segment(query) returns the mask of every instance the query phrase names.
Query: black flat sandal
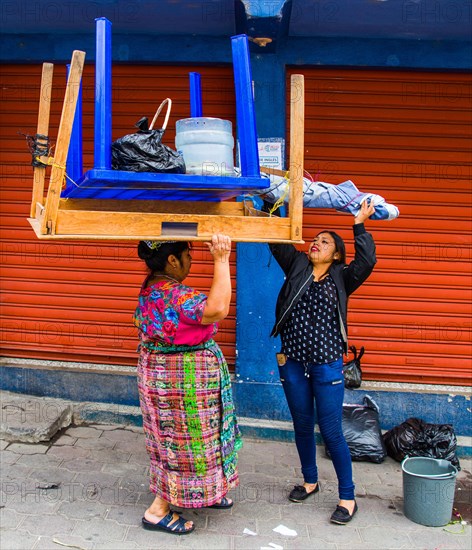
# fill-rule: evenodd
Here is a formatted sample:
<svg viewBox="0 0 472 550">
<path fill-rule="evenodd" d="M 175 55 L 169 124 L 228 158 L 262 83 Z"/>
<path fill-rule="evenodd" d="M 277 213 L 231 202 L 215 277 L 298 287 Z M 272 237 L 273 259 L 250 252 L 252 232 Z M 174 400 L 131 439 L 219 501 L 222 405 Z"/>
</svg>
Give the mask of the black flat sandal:
<svg viewBox="0 0 472 550">
<path fill-rule="evenodd" d="M 320 491 L 320 486 L 319 481 L 314 490 L 308 493 L 304 486 L 296 485 L 289 495 L 289 500 L 293 502 L 302 502 L 310 496 L 315 494 Z"/>
<path fill-rule="evenodd" d="M 342 506 L 338 505 L 337 506 L 330 519 L 331 522 L 341 525 L 344 525 L 351 521 L 358 509 L 357 503 L 355 501 L 355 505 L 352 514 L 349 513 L 348 509 Z"/>
</svg>

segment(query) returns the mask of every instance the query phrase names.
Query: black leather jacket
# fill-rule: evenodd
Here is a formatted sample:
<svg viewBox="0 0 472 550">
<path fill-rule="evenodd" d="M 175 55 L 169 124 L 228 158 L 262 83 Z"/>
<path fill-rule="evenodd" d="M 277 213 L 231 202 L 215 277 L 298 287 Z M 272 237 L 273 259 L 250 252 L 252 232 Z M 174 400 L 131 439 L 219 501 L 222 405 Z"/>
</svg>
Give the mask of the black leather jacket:
<svg viewBox="0 0 472 550">
<path fill-rule="evenodd" d="M 338 299 L 338 310 L 340 318 L 340 328 L 346 354 L 348 349 L 347 336 L 347 306 L 348 296 L 354 292 L 370 275 L 376 263 L 375 244 L 371 235 L 365 229 L 364 224 L 355 224 L 353 227 L 355 243 L 355 259 L 348 264 L 332 264 L 329 272 L 335 283 Z M 305 252 L 299 252 L 292 244 L 269 244 L 270 250 L 285 274 L 285 281 L 279 293 L 276 305 L 276 321 L 270 336 L 279 336 L 282 327 L 288 319 L 292 310 L 313 280 L 313 267 Z"/>
</svg>

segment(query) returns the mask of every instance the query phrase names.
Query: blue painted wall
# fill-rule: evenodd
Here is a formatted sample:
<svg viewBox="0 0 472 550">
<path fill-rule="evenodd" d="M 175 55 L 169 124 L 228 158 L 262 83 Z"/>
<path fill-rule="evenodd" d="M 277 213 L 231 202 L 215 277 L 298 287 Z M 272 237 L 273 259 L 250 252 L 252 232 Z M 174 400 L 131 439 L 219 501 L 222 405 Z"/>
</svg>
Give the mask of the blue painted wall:
<svg viewBox="0 0 472 550">
<path fill-rule="evenodd" d="M 251 243 L 239 243 L 237 247 L 237 290 L 236 340 L 237 346 L 235 396 L 238 403 L 239 414 L 243 416 L 270 419 L 288 419 L 288 411 L 283 393 L 281 389 L 274 352 L 279 351 L 279 338 L 274 339 L 269 337 L 274 321 L 275 299 L 283 281 L 283 274 L 270 252 L 267 244 Z M 285 131 L 286 87 L 285 68 L 278 55 L 253 55 L 251 61 L 257 117 L 256 121 L 259 138 L 269 137 L 286 139 Z"/>
<path fill-rule="evenodd" d="M 279 65 L 311 65 L 361 67 L 382 67 L 451 70 L 470 70 L 472 66 L 472 56 L 471 41 L 435 41 L 320 37 L 314 38 L 296 37 L 279 44 L 276 55 Z M 231 63 L 231 53 L 229 36 L 158 36 L 147 34 L 121 34 L 113 32 L 113 58 L 114 62 L 153 63 Z M 0 34 L 0 61 L 11 63 L 69 62 L 74 49 L 85 50 L 88 63 L 95 58 L 94 24 L 91 20 L 91 34 Z M 267 58 L 268 65 L 274 63 L 262 48 L 253 57 Z"/>
<path fill-rule="evenodd" d="M 7 366 L 0 366 L 1 389 L 23 394 L 54 397 L 79 402 L 83 401 L 139 407 L 139 400 L 135 375 L 101 373 L 72 370 L 61 370 Z M 399 390 L 381 391 L 372 388 L 346 391 L 346 402 L 363 404 L 363 398 L 367 394 L 378 404 L 380 411 L 379 417 L 381 428 L 386 431 L 410 417 L 419 417 L 430 423 L 441 424 L 445 423 L 452 424 L 458 436 L 472 436 L 470 397 L 452 391 L 448 393 L 435 392 L 430 388 L 423 391 L 403 391 Z M 263 420 L 290 421 L 290 414 L 280 384 L 269 378 L 265 381 L 235 382 L 233 386 L 238 416 Z M 470 447 L 465 452 L 472 452 Z M 270 422 L 262 425 L 270 426 Z"/>
</svg>

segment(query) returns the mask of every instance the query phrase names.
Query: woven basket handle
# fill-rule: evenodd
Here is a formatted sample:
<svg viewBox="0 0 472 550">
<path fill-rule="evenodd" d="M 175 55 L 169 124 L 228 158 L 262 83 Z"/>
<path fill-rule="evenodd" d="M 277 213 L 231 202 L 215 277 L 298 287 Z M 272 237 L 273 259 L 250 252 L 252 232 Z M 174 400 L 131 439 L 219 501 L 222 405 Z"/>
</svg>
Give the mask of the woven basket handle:
<svg viewBox="0 0 472 550">
<path fill-rule="evenodd" d="M 162 109 L 167 102 L 167 110 L 164 122 L 162 126 L 162 130 L 165 130 L 167 126 L 170 115 L 172 105 L 172 101 L 170 98 L 166 98 L 166 99 L 162 101 L 156 112 L 149 128 L 149 130 L 152 130 L 157 119 Z"/>
</svg>

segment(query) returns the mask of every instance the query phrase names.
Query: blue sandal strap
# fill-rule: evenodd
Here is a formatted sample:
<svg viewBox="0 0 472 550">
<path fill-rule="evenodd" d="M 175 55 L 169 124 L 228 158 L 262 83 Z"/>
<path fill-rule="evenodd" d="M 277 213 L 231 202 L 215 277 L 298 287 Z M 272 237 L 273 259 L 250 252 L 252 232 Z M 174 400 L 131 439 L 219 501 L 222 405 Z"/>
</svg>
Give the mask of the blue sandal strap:
<svg viewBox="0 0 472 550">
<path fill-rule="evenodd" d="M 167 528 L 171 522 L 173 518 L 174 512 L 173 510 L 170 510 L 168 514 L 161 519 L 156 525 L 158 525 Z"/>
<path fill-rule="evenodd" d="M 167 528 L 173 531 L 174 532 L 184 532 L 188 530 L 185 526 L 185 524 L 187 521 L 186 519 L 179 515 L 178 514 L 178 519 L 177 519 L 173 522 L 169 524 L 167 524 Z"/>
<path fill-rule="evenodd" d="M 187 520 L 171 509 L 168 514 L 162 518 L 159 522 L 155 523 L 150 522 L 143 517 L 142 521 L 143 525 L 146 529 L 154 530 L 158 530 L 165 531 L 170 533 L 181 534 L 189 533 L 193 531 L 195 527 L 194 525 L 188 528 L 185 527 Z M 175 520 L 173 515 L 176 514 L 177 518 Z"/>
<path fill-rule="evenodd" d="M 228 509 L 232 507 L 234 503 L 234 502 L 229 499 L 226 497 L 222 497 L 220 502 L 209 506 L 209 508 L 224 509 Z"/>
</svg>

